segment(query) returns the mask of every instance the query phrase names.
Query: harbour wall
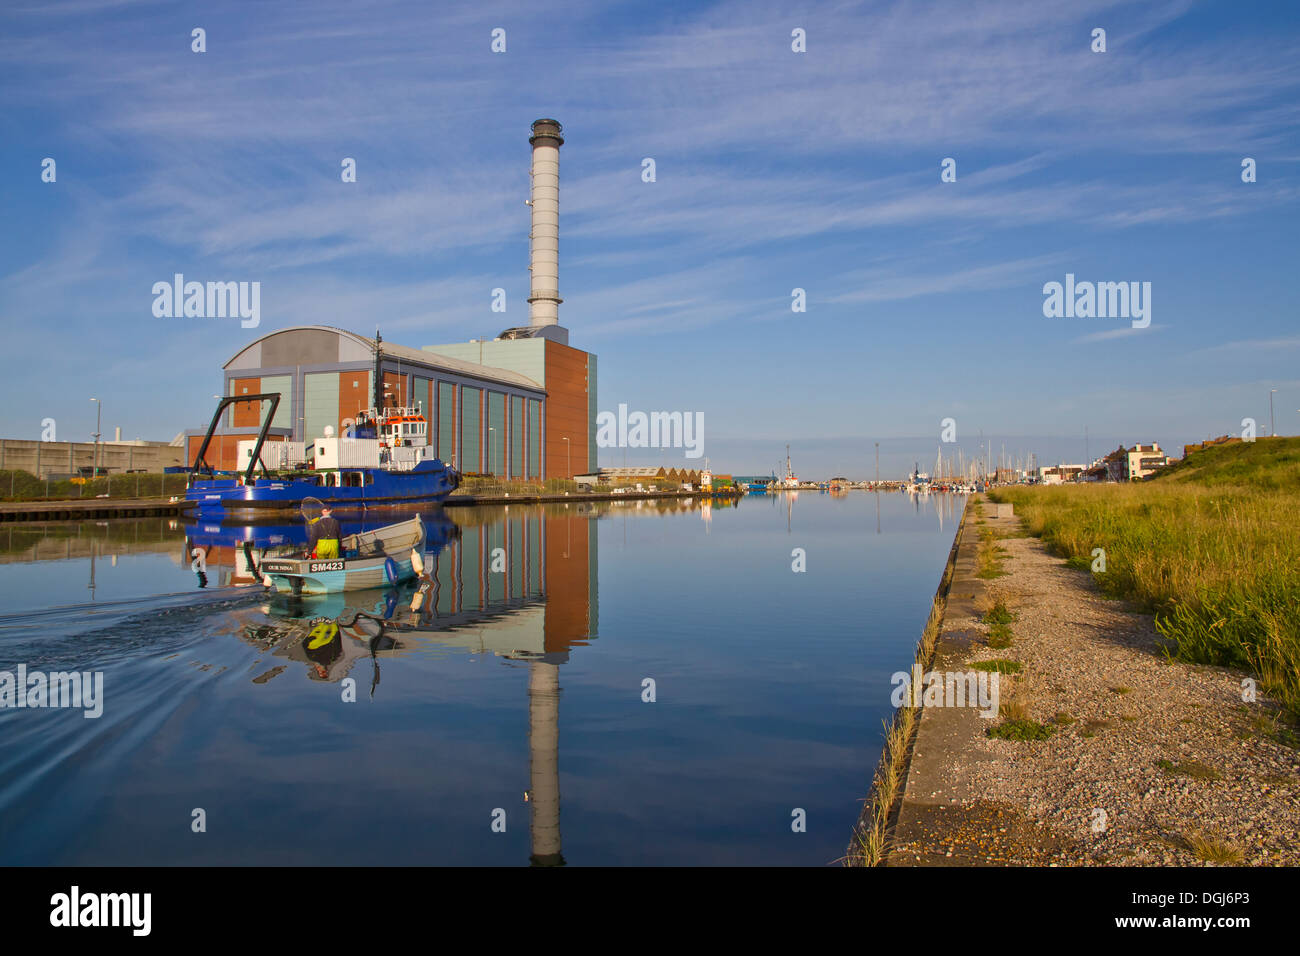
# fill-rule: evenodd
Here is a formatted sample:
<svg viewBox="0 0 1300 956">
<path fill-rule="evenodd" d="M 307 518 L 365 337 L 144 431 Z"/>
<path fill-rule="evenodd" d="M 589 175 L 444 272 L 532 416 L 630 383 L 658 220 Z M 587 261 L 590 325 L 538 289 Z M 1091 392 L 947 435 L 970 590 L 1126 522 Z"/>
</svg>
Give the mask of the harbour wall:
<svg viewBox="0 0 1300 956">
<path fill-rule="evenodd" d="M 921 706 L 904 706 L 898 708 L 885 736 L 885 742 L 868 796 L 844 858 L 845 866 L 876 866 L 885 863 L 892 829 L 896 826 L 921 720 Z M 976 580 L 978 537 L 970 531 L 975 496 L 966 496 L 962 515 L 924 628 L 916 647 L 913 664 L 925 672 L 931 668 L 950 601 L 968 602 L 974 599 L 963 590 L 954 598 L 954 581 Z"/>
</svg>

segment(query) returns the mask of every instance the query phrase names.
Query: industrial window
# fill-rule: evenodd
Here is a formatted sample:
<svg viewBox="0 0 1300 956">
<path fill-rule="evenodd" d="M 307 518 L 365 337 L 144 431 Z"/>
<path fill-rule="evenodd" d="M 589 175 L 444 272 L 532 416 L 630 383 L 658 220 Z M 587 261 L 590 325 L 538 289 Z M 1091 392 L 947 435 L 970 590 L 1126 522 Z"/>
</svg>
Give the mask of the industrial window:
<svg viewBox="0 0 1300 956">
<path fill-rule="evenodd" d="M 487 467 L 490 474 L 507 475 L 505 456 L 506 451 L 505 418 L 505 395 L 498 392 L 488 392 L 488 409 L 489 443 Z"/>
<path fill-rule="evenodd" d="M 524 473 L 524 411 L 525 401 L 522 396 L 511 396 L 510 403 L 510 477 L 522 477 Z"/>
<path fill-rule="evenodd" d="M 527 473 L 530 478 L 540 478 L 541 474 L 539 458 L 541 428 L 540 421 L 541 401 L 530 399 L 528 403 L 529 412 L 527 426 L 528 460 Z"/>
<path fill-rule="evenodd" d="M 479 473 L 483 471 L 482 450 L 482 424 L 480 412 L 482 401 L 482 389 L 462 386 L 461 393 L 460 437 L 460 471 Z"/>
<path fill-rule="evenodd" d="M 455 455 L 454 439 L 455 435 L 454 398 L 455 385 L 447 382 L 438 382 L 438 395 L 436 445 L 436 455 L 445 463 L 450 463 Z"/>
</svg>

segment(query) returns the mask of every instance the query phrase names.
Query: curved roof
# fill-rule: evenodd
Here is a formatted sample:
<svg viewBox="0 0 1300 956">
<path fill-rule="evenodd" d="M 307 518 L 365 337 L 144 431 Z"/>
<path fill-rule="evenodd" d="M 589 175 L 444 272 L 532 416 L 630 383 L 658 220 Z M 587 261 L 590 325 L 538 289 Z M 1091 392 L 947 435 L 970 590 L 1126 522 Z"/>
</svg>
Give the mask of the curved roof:
<svg viewBox="0 0 1300 956">
<path fill-rule="evenodd" d="M 291 327 L 270 332 L 245 346 L 222 366 L 228 370 L 366 361 L 372 360 L 376 340 L 336 327 L 313 325 Z M 437 353 L 381 341 L 380 349 L 384 356 L 399 359 L 404 363 L 517 386 L 543 392 L 545 387 L 533 379 L 513 371 L 453 358 Z"/>
</svg>

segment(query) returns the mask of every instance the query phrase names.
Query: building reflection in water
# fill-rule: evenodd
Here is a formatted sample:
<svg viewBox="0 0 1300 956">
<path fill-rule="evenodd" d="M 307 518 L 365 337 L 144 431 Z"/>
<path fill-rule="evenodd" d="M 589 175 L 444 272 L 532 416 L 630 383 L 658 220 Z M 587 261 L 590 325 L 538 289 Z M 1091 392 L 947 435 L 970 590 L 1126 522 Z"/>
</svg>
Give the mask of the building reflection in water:
<svg viewBox="0 0 1300 956">
<path fill-rule="evenodd" d="M 337 682 L 352 675 L 361 689 L 367 682 L 357 661 L 369 662 L 369 693 L 373 696 L 381 683 L 380 662 L 439 646 L 528 662 L 531 842 L 533 866 L 563 866 L 560 826 L 559 751 L 560 668 L 574 648 L 584 646 L 598 635 L 596 506 L 588 504 L 435 510 L 421 514 L 428 530 L 425 598 L 412 607 L 418 584 L 412 582 L 398 589 L 361 591 L 296 599 L 274 594 L 262 605 L 233 612 L 242 624 L 242 639 L 275 658 L 304 665 L 311 680 Z M 204 550 L 208 575 L 224 586 L 255 583 L 260 549 L 295 540 L 295 526 L 232 527 L 195 525 L 187 528 L 187 548 Z M 255 676 L 256 683 L 270 683 L 292 665 L 280 664 Z M 331 620 L 339 625 L 333 631 L 321 625 Z M 380 523 L 401 520 L 390 513 Z"/>
<path fill-rule="evenodd" d="M 563 866 L 560 824 L 559 751 L 560 665 L 567 661 L 572 647 L 583 646 L 597 636 L 597 539 L 594 509 L 584 506 L 578 509 L 563 507 L 479 510 L 466 514 L 458 541 L 438 554 L 427 572 L 436 587 L 430 601 L 409 615 L 419 629 L 455 627 L 457 621 L 477 623 L 487 613 L 493 620 L 478 625 L 471 650 L 529 662 L 528 696 L 530 770 L 529 785 L 531 860 L 533 866 Z"/>
</svg>

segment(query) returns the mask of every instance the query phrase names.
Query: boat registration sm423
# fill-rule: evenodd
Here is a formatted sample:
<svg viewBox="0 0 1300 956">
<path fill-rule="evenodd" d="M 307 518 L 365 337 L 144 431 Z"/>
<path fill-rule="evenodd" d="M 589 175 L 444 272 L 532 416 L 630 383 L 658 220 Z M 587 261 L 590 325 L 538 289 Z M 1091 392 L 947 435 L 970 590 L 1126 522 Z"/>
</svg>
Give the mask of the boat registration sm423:
<svg viewBox="0 0 1300 956">
<path fill-rule="evenodd" d="M 339 571 L 344 570 L 346 562 L 343 560 L 332 560 L 330 561 L 319 561 L 310 563 L 308 572 Z"/>
</svg>

